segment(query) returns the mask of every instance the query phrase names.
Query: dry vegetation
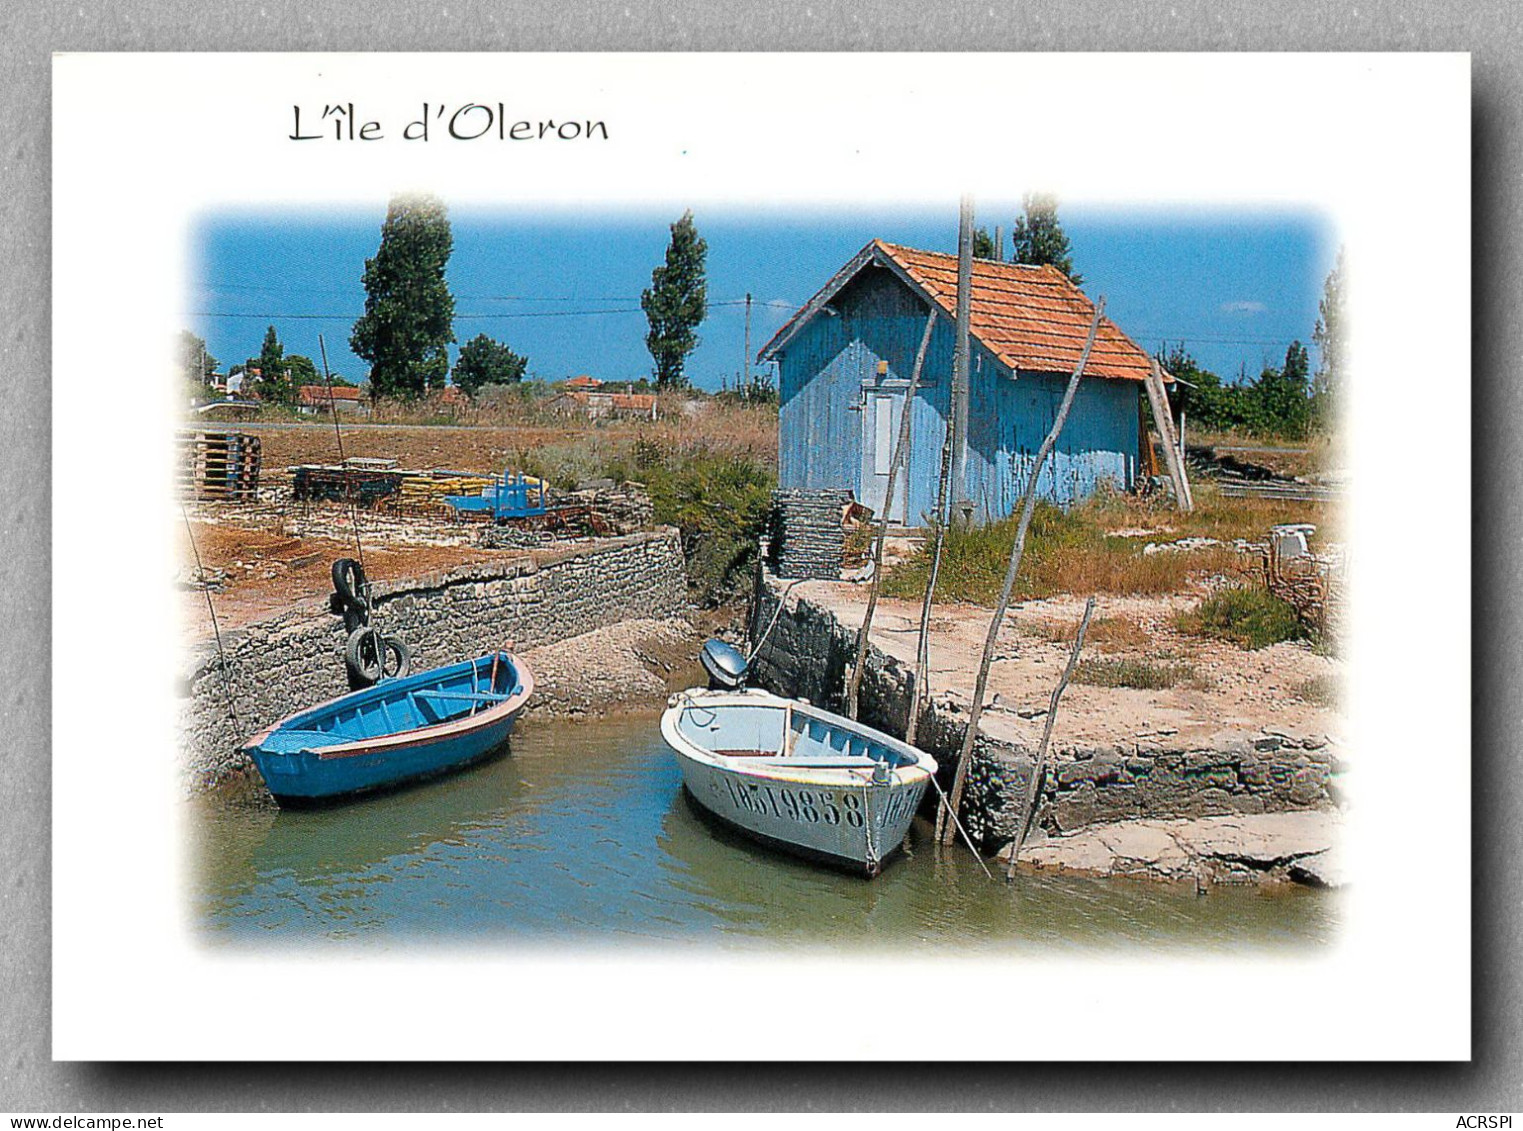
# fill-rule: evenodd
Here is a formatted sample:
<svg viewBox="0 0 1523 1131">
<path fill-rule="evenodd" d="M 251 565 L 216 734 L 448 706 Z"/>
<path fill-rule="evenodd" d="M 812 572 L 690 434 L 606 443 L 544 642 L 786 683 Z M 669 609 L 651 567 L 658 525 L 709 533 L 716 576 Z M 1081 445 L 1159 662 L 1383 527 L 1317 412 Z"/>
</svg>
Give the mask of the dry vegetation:
<svg viewBox="0 0 1523 1131">
<path fill-rule="evenodd" d="M 1205 432 L 1188 435 L 1188 445 L 1212 448 L 1267 468 L 1279 474 L 1307 478 L 1342 469 L 1347 465 L 1347 455 L 1341 433 L 1317 433 L 1301 441 L 1290 441 L 1229 432 Z M 1243 448 L 1252 449 L 1248 452 L 1232 451 Z"/>
<path fill-rule="evenodd" d="M 1258 573 L 1258 555 L 1238 552 L 1236 541 L 1260 542 L 1273 524 L 1312 521 L 1323 535 L 1334 517 L 1328 506 L 1275 500 L 1223 498 L 1211 482 L 1203 481 L 1195 488 L 1196 511 L 1183 516 L 1169 502 L 1113 492 L 1102 493 L 1067 512 L 1045 504 L 1038 506 L 1031 525 L 1014 596 L 1018 601 L 1066 594 L 1083 595 L 1153 596 L 1188 591 L 1202 583 L 1249 579 Z M 1018 523 L 1013 518 L 989 526 L 948 532 L 937 590 L 937 599 L 992 606 L 999 596 Z M 912 599 L 922 594 L 929 567 L 929 548 L 924 548 L 893 569 L 884 580 L 886 593 Z M 1216 540 L 1217 544 L 1146 553 L 1148 543 L 1164 544 L 1192 538 Z"/>
<path fill-rule="evenodd" d="M 506 469 L 543 477 L 557 487 L 570 489 L 595 478 L 643 482 L 650 491 L 656 523 L 674 525 L 681 531 L 695 601 L 711 607 L 738 593 L 753 555 L 776 477 L 777 415 L 775 407 L 662 397 L 657 421 L 620 419 L 595 421 L 552 414 L 540 403 L 510 396 L 500 403 L 466 406 L 447 424 L 433 419 L 427 403 L 404 407 L 382 405 L 373 420 L 341 422 L 345 455 L 395 459 L 404 468 L 499 473 Z M 337 460 L 337 441 L 330 422 L 260 429 L 267 468 Z"/>
</svg>

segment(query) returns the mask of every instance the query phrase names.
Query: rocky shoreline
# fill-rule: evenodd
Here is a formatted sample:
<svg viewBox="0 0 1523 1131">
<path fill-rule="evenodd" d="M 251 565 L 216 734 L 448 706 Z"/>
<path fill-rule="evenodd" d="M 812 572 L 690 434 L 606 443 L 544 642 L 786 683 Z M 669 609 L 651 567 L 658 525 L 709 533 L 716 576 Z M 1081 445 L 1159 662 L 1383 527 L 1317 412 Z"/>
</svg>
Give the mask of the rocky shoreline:
<svg viewBox="0 0 1523 1131">
<path fill-rule="evenodd" d="M 1198 892 L 1215 883 L 1248 884 L 1298 883 L 1321 888 L 1343 888 L 1348 882 L 1338 847 L 1345 821 L 1338 810 L 1305 811 L 1168 820 L 1141 819 L 1096 826 L 1026 844 L 1017 860 L 1019 871 L 1068 873 L 1101 877 L 1127 877 L 1194 884 Z M 1010 848 L 998 854 L 1001 864 L 1009 864 Z"/>
</svg>

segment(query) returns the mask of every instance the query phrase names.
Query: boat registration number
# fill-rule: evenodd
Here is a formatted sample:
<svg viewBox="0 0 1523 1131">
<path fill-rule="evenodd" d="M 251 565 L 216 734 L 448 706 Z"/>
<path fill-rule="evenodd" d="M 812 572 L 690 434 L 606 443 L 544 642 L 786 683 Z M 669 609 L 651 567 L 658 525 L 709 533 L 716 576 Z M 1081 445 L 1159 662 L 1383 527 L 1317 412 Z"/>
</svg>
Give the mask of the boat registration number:
<svg viewBox="0 0 1523 1131">
<path fill-rule="evenodd" d="M 735 808 L 743 812 L 770 816 L 803 824 L 847 825 L 859 829 L 864 823 L 863 796 L 857 792 L 793 789 L 772 783 L 743 782 L 724 777 L 724 785 Z M 880 819 L 885 823 L 894 823 L 909 816 L 914 803 L 914 796 L 905 790 L 891 795 Z"/>
</svg>

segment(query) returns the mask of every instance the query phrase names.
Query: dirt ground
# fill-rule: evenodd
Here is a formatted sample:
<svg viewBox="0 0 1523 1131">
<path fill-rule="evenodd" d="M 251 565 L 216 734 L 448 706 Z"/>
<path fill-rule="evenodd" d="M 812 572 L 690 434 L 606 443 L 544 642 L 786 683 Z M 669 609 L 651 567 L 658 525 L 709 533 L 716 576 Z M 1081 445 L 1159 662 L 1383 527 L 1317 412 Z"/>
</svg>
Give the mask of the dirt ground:
<svg viewBox="0 0 1523 1131">
<path fill-rule="evenodd" d="M 299 514 L 286 520 L 257 508 L 205 507 L 191 515 L 196 548 L 206 573 L 221 583 L 211 594 L 219 624 L 225 629 L 246 625 L 302 601 L 324 599 L 332 591 L 331 566 L 336 557 L 356 557 L 355 542 L 346 533 L 348 515 L 341 507 L 312 508 L 333 534 L 313 534 L 303 527 Z M 500 557 L 507 551 L 482 549 L 470 544 L 399 544 L 370 528 L 371 515 L 361 515 L 363 559 L 370 578 L 399 578 Z M 204 592 L 189 583 L 194 571 L 194 556 L 187 540 L 182 549 L 182 621 L 191 639 L 211 636 Z M 306 527 L 317 525 L 309 515 Z M 459 537 L 472 537 L 468 528 Z"/>
<path fill-rule="evenodd" d="M 225 628 L 248 624 L 299 601 L 324 598 L 331 590 L 331 562 L 338 557 L 358 557 L 349 509 L 335 504 L 306 505 L 292 501 L 286 467 L 304 463 L 337 463 L 337 443 L 331 423 L 243 427 L 261 438 L 263 473 L 259 504 L 200 503 L 189 506 L 196 547 L 206 571 L 220 582 L 212 595 L 219 623 Z M 400 467 L 412 470 L 444 469 L 496 474 L 521 461 L 520 452 L 587 433 L 586 424 L 559 429 L 397 425 L 373 426 L 344 421 L 342 437 L 345 456 L 395 459 Z M 512 551 L 477 547 L 478 525 L 418 515 L 399 516 L 371 510 L 359 511 L 360 541 L 368 574 L 373 578 L 402 577 L 497 558 Z M 195 559 L 187 539 L 181 554 L 184 623 L 193 639 L 212 634 L 204 594 L 191 585 Z"/>
<path fill-rule="evenodd" d="M 395 459 L 401 467 L 414 470 L 442 469 L 499 474 L 523 452 L 588 434 L 586 424 L 556 427 L 512 427 L 400 425 L 366 425 L 346 421 L 341 425 L 344 456 Z M 269 472 L 304 463 L 337 464 L 337 439 L 330 423 L 306 425 L 241 426 L 261 438 L 262 466 Z"/>
<path fill-rule="evenodd" d="M 1302 643 L 1282 643 L 1248 652 L 1233 644 L 1185 635 L 1173 627 L 1177 612 L 1193 606 L 1201 594 L 1181 594 L 1159 598 L 1101 597 L 1095 623 L 1106 617 L 1114 628 L 1110 633 L 1097 633 L 1085 646 L 1084 659 L 1130 659 L 1179 667 L 1188 673 L 1173 687 L 1149 690 L 1071 682 L 1064 694 L 1052 738 L 1055 750 L 1153 742 L 1176 748 L 1217 747 L 1225 733 L 1238 735 L 1276 729 L 1297 735 L 1314 735 L 1334 744 L 1344 741 L 1343 722 L 1337 710 L 1307 691 L 1308 685 L 1337 686 L 1343 678 L 1343 662 Z M 1082 598 L 1055 598 L 1012 606 L 998 639 L 981 726 L 988 734 L 1034 748 L 1040 738 L 1050 697 L 1071 652 L 1071 634 L 1082 616 Z M 950 692 L 965 703 L 970 701 L 991 612 L 971 606 L 937 606 L 932 615 L 929 688 L 934 698 Z M 907 666 L 913 663 L 919 625 L 919 605 L 881 598 L 873 622 L 872 643 Z M 787 599 L 803 598 L 830 608 L 845 625 L 860 626 L 865 611 L 866 585 L 813 581 L 796 584 Z"/>
</svg>

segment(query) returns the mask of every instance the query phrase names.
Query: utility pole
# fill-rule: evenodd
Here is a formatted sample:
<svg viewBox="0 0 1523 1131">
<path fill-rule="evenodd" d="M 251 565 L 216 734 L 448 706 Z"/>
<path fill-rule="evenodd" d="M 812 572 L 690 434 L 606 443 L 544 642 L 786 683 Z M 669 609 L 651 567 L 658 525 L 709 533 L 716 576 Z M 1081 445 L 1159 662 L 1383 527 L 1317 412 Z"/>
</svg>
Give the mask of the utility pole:
<svg viewBox="0 0 1523 1131">
<path fill-rule="evenodd" d="M 994 259 L 1003 263 L 1003 246 L 1004 234 L 1002 226 L 997 225 L 995 228 L 995 234 L 994 238 L 995 252 Z"/>
<path fill-rule="evenodd" d="M 750 385 L 751 327 L 751 315 L 752 295 L 748 291 L 745 296 L 745 331 L 744 362 L 742 372 L 744 388 L 748 389 Z"/>
<path fill-rule="evenodd" d="M 954 442 L 952 458 L 952 519 L 966 524 L 971 515 L 971 505 L 967 498 L 966 467 L 970 360 L 970 314 L 972 271 L 973 197 L 965 193 L 960 202 L 958 253 L 958 283 L 956 305 L 956 328 L 951 395 Z"/>
</svg>

